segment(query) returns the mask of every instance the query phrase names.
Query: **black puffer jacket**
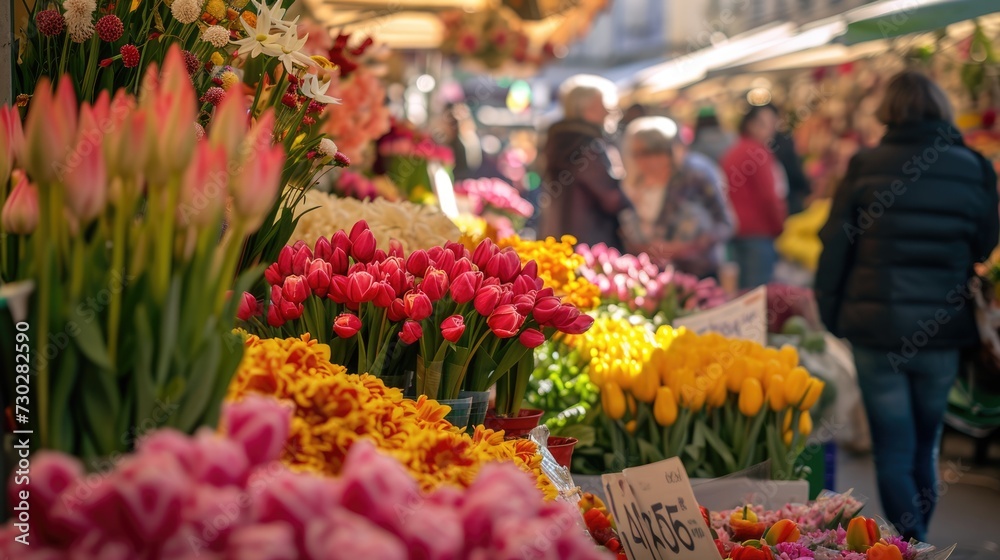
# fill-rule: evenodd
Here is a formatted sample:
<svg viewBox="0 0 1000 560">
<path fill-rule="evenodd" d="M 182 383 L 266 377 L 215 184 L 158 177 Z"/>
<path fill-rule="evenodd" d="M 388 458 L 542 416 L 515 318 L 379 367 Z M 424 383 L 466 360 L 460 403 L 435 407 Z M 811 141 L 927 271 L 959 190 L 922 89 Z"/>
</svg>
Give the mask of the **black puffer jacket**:
<svg viewBox="0 0 1000 560">
<path fill-rule="evenodd" d="M 623 249 L 619 233 L 619 213 L 632 207 L 620 187 L 614 164 L 617 153 L 604 137 L 600 126 L 578 120 L 556 122 L 549 130 L 544 152 L 546 167 L 539 200 L 541 213 L 540 230 L 541 237 L 571 234 L 581 243 L 592 245 L 603 242 L 612 247 Z"/>
<path fill-rule="evenodd" d="M 857 153 L 850 162 L 846 177 L 834 196 L 830 217 L 819 235 L 824 246 L 814 285 L 822 319 L 830 331 L 859 345 L 909 354 L 922 348 L 955 348 L 974 345 L 978 340 L 968 288 L 974 263 L 983 261 L 997 244 L 999 234 L 997 177 L 990 163 L 963 144 L 960 133 L 949 123 L 934 121 L 891 127 L 877 148 Z"/>
</svg>

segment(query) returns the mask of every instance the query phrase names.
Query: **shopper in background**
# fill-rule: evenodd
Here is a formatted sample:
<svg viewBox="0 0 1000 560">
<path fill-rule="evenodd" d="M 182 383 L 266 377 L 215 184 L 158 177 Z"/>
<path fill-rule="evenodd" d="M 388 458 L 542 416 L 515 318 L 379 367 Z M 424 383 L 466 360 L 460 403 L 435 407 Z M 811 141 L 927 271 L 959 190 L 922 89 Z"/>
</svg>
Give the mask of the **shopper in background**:
<svg viewBox="0 0 1000 560">
<path fill-rule="evenodd" d="M 774 241 L 782 231 L 786 212 L 784 197 L 784 174 L 769 148 L 774 137 L 778 118 L 776 109 L 770 105 L 751 107 L 742 120 L 740 126 L 740 138 L 724 156 L 720 164 L 727 178 L 729 197 L 737 219 L 737 232 L 732 242 L 733 256 L 739 267 L 740 288 L 751 288 L 768 283 L 772 277 L 777 258 Z"/>
<path fill-rule="evenodd" d="M 726 201 L 721 176 L 709 159 L 700 154 L 688 154 L 678 136 L 678 125 L 666 117 L 639 117 L 626 128 L 623 139 L 626 172 L 625 189 L 635 208 L 646 246 L 629 248 L 635 252 L 645 251 L 662 263 L 670 262 L 680 270 L 702 277 L 715 276 L 723 256 L 723 245 L 733 233 L 733 218 Z"/>
<path fill-rule="evenodd" d="M 455 103 L 446 107 L 443 130 L 445 134 L 445 143 L 452 149 L 455 160 L 453 171 L 456 181 L 480 177 L 479 173 L 483 160 L 483 153 L 475 122 L 468 106 L 463 103 Z"/>
<path fill-rule="evenodd" d="M 716 164 L 720 163 L 723 156 L 731 147 L 734 142 L 733 135 L 722 128 L 713 107 L 705 107 L 699 110 L 695 124 L 695 135 L 690 147 L 694 151 L 705 155 L 712 159 Z"/>
<path fill-rule="evenodd" d="M 852 157 L 845 178 L 834 194 L 829 220 L 820 234 L 824 247 L 814 284 L 823 322 L 831 332 L 852 342 L 859 381 L 871 428 L 879 491 L 885 512 L 905 538 L 925 539 L 937 496 L 937 455 L 948 394 L 959 370 L 960 350 L 979 342 L 968 287 L 974 264 L 988 257 L 1000 234 L 997 209 L 996 175 L 988 161 L 965 146 L 953 123 L 952 109 L 943 91 L 923 74 L 905 71 L 891 80 L 876 116 L 888 127 L 880 145 Z"/>
<path fill-rule="evenodd" d="M 810 181 L 806 176 L 803 169 L 802 161 L 797 152 L 794 140 L 789 131 L 785 130 L 779 123 L 779 128 L 771 144 L 771 150 L 783 169 L 787 183 L 787 194 L 786 198 L 787 210 L 789 215 L 801 212 L 805 209 L 805 202 L 812 192 Z M 784 122 L 783 118 L 780 123 Z"/>
<path fill-rule="evenodd" d="M 541 211 L 540 236 L 560 236 L 566 234 L 574 235 L 579 242 L 592 245 L 603 243 L 619 249 L 623 248 L 620 228 L 635 227 L 634 212 L 619 183 L 622 171 L 618 152 L 605 137 L 605 125 L 611 108 L 617 104 L 614 84 L 599 76 L 579 75 L 567 80 L 560 89 L 560 99 L 565 119 L 556 123 L 549 129 L 545 149 L 546 168 L 539 198 Z"/>
</svg>

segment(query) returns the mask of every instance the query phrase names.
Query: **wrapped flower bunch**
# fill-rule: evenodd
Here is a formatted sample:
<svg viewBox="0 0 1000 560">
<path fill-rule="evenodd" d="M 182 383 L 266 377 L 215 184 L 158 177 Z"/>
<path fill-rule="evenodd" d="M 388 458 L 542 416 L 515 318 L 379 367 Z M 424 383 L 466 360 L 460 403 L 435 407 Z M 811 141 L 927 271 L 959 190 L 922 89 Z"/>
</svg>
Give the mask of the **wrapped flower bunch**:
<svg viewBox="0 0 1000 560">
<path fill-rule="evenodd" d="M 287 406 L 267 397 L 253 396 L 227 406 L 223 414 L 223 435 L 204 429 L 192 438 L 167 428 L 147 435 L 133 455 L 126 456 L 98 476 L 86 475 L 79 461 L 56 452 L 40 452 L 33 457 L 30 496 L 25 500 L 32 513 L 32 540 L 29 548 L 13 540 L 20 530 L 11 523 L 0 529 L 0 555 L 30 560 L 68 557 L 99 560 L 114 558 L 238 558 L 285 559 L 372 558 L 402 560 L 412 557 L 471 559 L 507 559 L 511 550 L 543 560 L 571 557 L 586 560 L 605 558 L 574 524 L 580 513 L 563 502 L 544 502 L 529 478 L 511 464 L 486 464 L 468 489 L 444 488 L 423 494 L 418 484 L 397 461 L 376 451 L 374 444 L 362 442 L 352 448 L 337 478 L 291 471 L 277 462 L 289 432 L 291 413 Z M 15 504 L 26 488 L 13 483 L 8 487 Z"/>
<path fill-rule="evenodd" d="M 548 498 L 555 497 L 555 489 L 540 469 L 541 458 L 534 443 L 528 440 L 504 441 L 503 434 L 479 427 L 472 436 L 443 420 L 449 408 L 425 397 L 414 400 L 404 399 L 399 389 L 386 387 L 381 380 L 369 375 L 348 375 L 345 367 L 330 362 L 330 347 L 304 335 L 300 338 L 264 339 L 247 336 L 245 357 L 229 387 L 227 399 L 235 402 L 255 394 L 270 395 L 295 404 L 288 437 L 280 458 L 292 469 L 335 475 L 341 472 L 352 448 L 359 441 L 368 441 L 404 465 L 425 492 L 443 485 L 466 487 L 473 483 L 482 465 L 494 461 L 510 461 L 532 476 Z"/>
<path fill-rule="evenodd" d="M 670 324 L 676 317 L 700 310 L 714 307 L 726 301 L 725 293 L 714 279 L 701 279 L 678 271 L 670 267 L 660 270 L 645 253 L 637 255 L 622 254 L 616 249 L 600 244 L 594 246 L 580 245 L 575 250 L 584 257 L 579 275 L 598 286 L 603 302 L 621 305 L 633 312 L 641 313 L 659 324 Z"/>
</svg>

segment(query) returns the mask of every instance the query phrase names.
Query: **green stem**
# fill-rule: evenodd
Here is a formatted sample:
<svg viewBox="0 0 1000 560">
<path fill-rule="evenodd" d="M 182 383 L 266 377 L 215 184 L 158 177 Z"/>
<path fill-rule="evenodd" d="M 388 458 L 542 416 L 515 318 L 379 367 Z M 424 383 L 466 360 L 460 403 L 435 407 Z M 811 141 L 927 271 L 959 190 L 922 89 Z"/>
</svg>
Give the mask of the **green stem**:
<svg viewBox="0 0 1000 560">
<path fill-rule="evenodd" d="M 112 274 L 119 273 L 124 281 L 125 275 L 124 265 L 125 255 L 126 231 L 132 208 L 130 192 L 131 185 L 122 185 L 121 206 L 115 209 L 112 237 Z M 110 362 L 114 368 L 117 363 L 117 349 L 121 316 L 122 290 L 113 290 L 109 305 L 108 328 L 108 347 Z"/>
</svg>

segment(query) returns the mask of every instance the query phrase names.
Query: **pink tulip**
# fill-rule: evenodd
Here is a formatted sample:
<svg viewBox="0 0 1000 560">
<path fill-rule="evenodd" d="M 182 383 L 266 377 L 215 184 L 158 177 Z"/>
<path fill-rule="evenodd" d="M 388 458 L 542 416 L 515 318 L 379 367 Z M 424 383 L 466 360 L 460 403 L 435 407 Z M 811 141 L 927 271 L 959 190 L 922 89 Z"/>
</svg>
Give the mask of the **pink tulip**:
<svg viewBox="0 0 1000 560">
<path fill-rule="evenodd" d="M 404 295 L 403 299 L 406 316 L 415 321 L 421 321 L 431 315 L 433 311 L 432 303 L 429 297 L 424 293 L 417 291 L 411 291 Z"/>
<path fill-rule="evenodd" d="M 192 154 L 196 141 L 196 132 L 191 123 L 195 121 L 197 113 L 195 93 L 179 48 L 175 45 L 169 50 L 158 76 L 156 66 L 150 66 L 148 73 L 149 83 L 156 86 L 144 91 L 140 103 L 148 112 L 150 119 L 156 121 L 155 126 L 148 126 L 147 137 L 150 148 L 150 161 L 146 167 L 151 181 L 166 182 L 169 177 L 184 169 Z"/>
<path fill-rule="evenodd" d="M 392 257 L 398 257 L 402 258 L 405 252 L 402 244 L 398 239 L 392 238 L 389 242 L 389 247 L 390 247 L 388 255 Z"/>
<path fill-rule="evenodd" d="M 223 405 L 220 427 L 228 438 L 241 444 L 251 467 L 264 464 L 279 458 L 283 452 L 290 430 L 293 408 L 290 404 L 266 396 L 251 394 L 238 401 L 228 402 Z"/>
<path fill-rule="evenodd" d="M 357 303 L 362 303 L 374 300 L 377 294 L 377 287 L 373 276 L 367 272 L 360 271 L 349 275 L 347 292 L 348 302 Z"/>
<path fill-rule="evenodd" d="M 427 295 L 431 302 L 437 301 L 447 294 L 449 285 L 448 276 L 444 271 L 433 267 L 429 267 L 426 272 L 423 280 L 420 284 L 421 291 Z"/>
<path fill-rule="evenodd" d="M 453 252 L 442 249 L 440 251 L 436 251 L 436 254 L 431 260 L 435 268 L 447 272 L 453 269 L 457 261 Z"/>
<path fill-rule="evenodd" d="M 297 275 L 291 275 L 286 277 L 282 285 L 282 298 L 295 304 L 299 304 L 305 301 L 310 294 L 308 285 L 305 277 Z"/>
<path fill-rule="evenodd" d="M 278 305 L 273 302 L 268 308 L 267 317 L 267 323 L 272 327 L 278 328 L 284 325 L 285 321 L 280 312 Z"/>
<path fill-rule="evenodd" d="M 430 260 L 427 251 L 420 249 L 411 252 L 406 261 L 406 271 L 415 276 L 422 277 L 429 265 Z"/>
<path fill-rule="evenodd" d="M 294 560 L 299 558 L 294 529 L 288 524 L 283 522 L 273 522 L 234 528 L 227 541 L 227 554 L 232 558 L 241 558 L 251 560 Z"/>
<path fill-rule="evenodd" d="M 240 300 L 237 310 L 237 318 L 242 321 L 248 321 L 253 317 L 260 313 L 260 307 L 255 297 L 250 292 L 244 292 Z"/>
<path fill-rule="evenodd" d="M 33 179 L 41 184 L 48 184 L 58 179 L 65 160 L 70 151 L 76 134 L 78 113 L 77 102 L 71 79 L 61 79 L 54 95 L 48 78 L 43 78 L 38 82 L 29 110 L 24 129 L 24 153 L 20 159 Z"/>
<path fill-rule="evenodd" d="M 500 338 L 510 338 L 517 335 L 524 323 L 525 317 L 517 312 L 515 306 L 508 304 L 498 306 L 487 319 L 487 323 L 491 331 Z"/>
<path fill-rule="evenodd" d="M 357 241 L 359 237 L 363 232 L 368 231 L 370 232 L 370 228 L 368 224 L 365 220 L 359 220 L 353 225 L 349 235 L 349 239 L 352 243 Z"/>
<path fill-rule="evenodd" d="M 309 287 L 313 294 L 320 298 L 325 298 L 328 293 L 333 274 L 332 267 L 329 262 L 317 258 L 310 261 L 306 276 L 306 280 Z"/>
<path fill-rule="evenodd" d="M 229 177 L 226 171 L 226 156 L 223 148 L 215 148 L 207 143 L 201 142 L 196 149 L 182 181 L 179 201 L 176 211 L 178 224 L 184 227 L 193 227 L 202 228 L 217 224 L 225 203 Z"/>
<path fill-rule="evenodd" d="M 16 235 L 29 235 L 35 231 L 39 222 L 39 211 L 38 192 L 35 186 L 29 182 L 26 175 L 21 170 L 15 170 L 12 176 L 15 186 L 8 196 L 0 213 L 0 226 L 5 232 Z"/>
<path fill-rule="evenodd" d="M 257 230 L 263 222 L 267 214 L 272 208 L 280 186 L 280 177 L 285 158 L 283 150 L 279 144 L 269 148 L 260 150 L 245 161 L 239 173 L 231 183 L 234 216 L 242 220 L 247 234 Z"/>
<path fill-rule="evenodd" d="M 334 233 L 330 240 L 331 245 L 335 250 L 339 248 L 345 253 L 345 255 L 349 253 L 351 249 L 351 242 L 346 233 L 342 230 L 339 230 Z"/>
<path fill-rule="evenodd" d="M 14 167 L 15 160 L 23 150 L 24 139 L 20 116 L 16 106 L 0 106 L 0 181 L 5 180 L 9 177 Z"/>
<path fill-rule="evenodd" d="M 447 271 L 449 278 L 453 279 L 465 273 L 473 270 L 473 262 L 467 257 L 464 256 L 457 259 L 451 269 Z"/>
<path fill-rule="evenodd" d="M 470 270 L 454 278 L 451 284 L 450 289 L 451 296 L 454 301 L 459 304 L 467 303 L 475 298 L 476 292 L 482 284 L 483 278 L 482 272 Z"/>
<path fill-rule="evenodd" d="M 341 313 L 335 320 L 333 326 L 333 331 L 341 338 L 350 338 L 357 334 L 363 326 L 359 317 L 350 313 Z"/>
<path fill-rule="evenodd" d="M 308 271 L 308 264 L 313 258 L 312 252 L 306 244 L 300 241 L 293 246 L 294 251 L 292 256 L 291 273 L 295 275 L 305 275 Z"/>
<path fill-rule="evenodd" d="M 477 265 L 479 269 L 485 271 L 486 266 L 495 253 L 497 253 L 499 250 L 492 240 L 488 238 L 482 241 L 477 247 L 474 252 L 472 258 L 473 263 Z"/>
<path fill-rule="evenodd" d="M 372 261 L 376 250 L 376 241 L 373 234 L 370 229 L 363 229 L 352 241 L 351 256 L 358 262 L 367 263 Z"/>
<path fill-rule="evenodd" d="M 464 319 L 462 315 L 453 315 L 443 320 L 440 326 L 443 338 L 449 342 L 454 343 L 458 342 L 465 330 Z"/>
<path fill-rule="evenodd" d="M 406 320 L 403 324 L 401 331 L 398 335 L 400 340 L 405 344 L 412 344 L 417 340 L 422 337 L 423 332 L 419 323 L 412 320 Z"/>
<path fill-rule="evenodd" d="M 329 240 L 325 236 L 321 236 L 315 243 L 314 258 L 328 261 L 333 252 L 333 248 Z"/>
<path fill-rule="evenodd" d="M 524 347 L 531 349 L 535 348 L 545 342 L 545 335 L 540 331 L 530 327 L 521 333 L 518 340 Z"/>
<path fill-rule="evenodd" d="M 561 306 L 559 298 L 551 296 L 537 298 L 536 300 L 532 315 L 536 322 L 543 326 L 550 326 L 555 317 L 558 310 Z"/>
<path fill-rule="evenodd" d="M 209 125 L 208 141 L 211 145 L 223 149 L 228 159 L 232 161 L 238 160 L 240 156 L 240 143 L 246 132 L 248 123 L 247 108 L 244 95 L 226 95 L 220 105 L 215 108 Z"/>
<path fill-rule="evenodd" d="M 581 314 L 571 323 L 563 327 L 560 327 L 559 330 L 565 333 L 578 335 L 583 333 L 590 329 L 594 322 L 594 318 L 589 315 Z"/>
</svg>

